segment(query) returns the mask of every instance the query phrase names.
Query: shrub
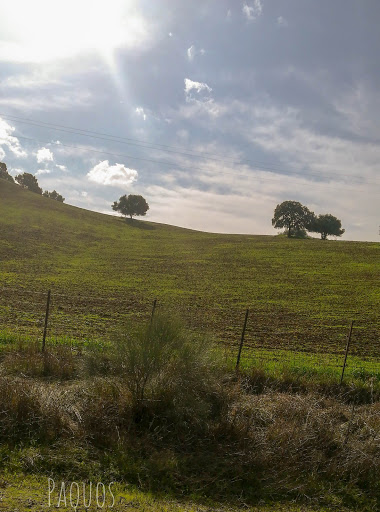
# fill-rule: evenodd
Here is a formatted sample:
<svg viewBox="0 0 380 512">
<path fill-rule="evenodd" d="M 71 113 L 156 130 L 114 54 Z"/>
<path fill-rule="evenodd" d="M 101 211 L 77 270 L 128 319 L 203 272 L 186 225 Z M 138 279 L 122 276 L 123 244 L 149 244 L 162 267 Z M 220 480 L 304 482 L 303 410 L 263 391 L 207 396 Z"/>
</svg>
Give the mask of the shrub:
<svg viewBox="0 0 380 512">
<path fill-rule="evenodd" d="M 219 396 L 221 389 L 219 375 L 223 371 L 222 366 L 216 351 L 207 339 L 194 337 L 187 334 L 179 322 L 162 315 L 157 315 L 151 324 L 134 334 L 125 336 L 119 339 L 117 346 L 118 356 L 122 368 L 121 372 L 130 391 L 133 403 L 138 417 L 147 412 L 149 416 L 171 417 L 177 424 L 186 419 L 200 423 L 218 408 Z"/>
</svg>

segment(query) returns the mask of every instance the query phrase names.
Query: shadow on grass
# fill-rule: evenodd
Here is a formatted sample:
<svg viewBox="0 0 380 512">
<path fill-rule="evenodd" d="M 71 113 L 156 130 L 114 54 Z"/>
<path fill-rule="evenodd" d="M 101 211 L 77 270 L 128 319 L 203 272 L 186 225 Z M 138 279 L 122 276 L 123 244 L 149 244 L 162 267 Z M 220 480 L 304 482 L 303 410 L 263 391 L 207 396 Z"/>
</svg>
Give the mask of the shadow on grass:
<svg viewBox="0 0 380 512">
<path fill-rule="evenodd" d="M 148 230 L 154 230 L 157 228 L 156 227 L 144 221 L 133 219 L 127 218 L 122 220 L 122 222 L 125 222 L 128 226 L 139 229 Z"/>
</svg>

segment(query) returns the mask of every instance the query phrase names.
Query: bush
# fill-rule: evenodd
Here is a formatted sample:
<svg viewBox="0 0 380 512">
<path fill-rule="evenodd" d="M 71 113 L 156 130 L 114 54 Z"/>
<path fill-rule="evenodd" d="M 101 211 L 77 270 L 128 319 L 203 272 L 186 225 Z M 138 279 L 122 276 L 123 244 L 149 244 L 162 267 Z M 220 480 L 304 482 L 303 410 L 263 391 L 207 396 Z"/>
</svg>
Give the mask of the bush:
<svg viewBox="0 0 380 512">
<path fill-rule="evenodd" d="M 140 330 L 136 333 L 122 337 L 117 344 L 117 351 L 123 377 L 131 394 L 134 406 L 140 415 L 150 409 L 150 414 L 166 416 L 172 412 L 178 422 L 185 418 L 200 422 L 216 410 L 220 388 L 220 381 L 218 377 L 223 369 L 216 351 L 207 339 L 193 337 L 186 333 L 179 322 L 162 315 L 157 315 L 149 326 Z"/>
</svg>

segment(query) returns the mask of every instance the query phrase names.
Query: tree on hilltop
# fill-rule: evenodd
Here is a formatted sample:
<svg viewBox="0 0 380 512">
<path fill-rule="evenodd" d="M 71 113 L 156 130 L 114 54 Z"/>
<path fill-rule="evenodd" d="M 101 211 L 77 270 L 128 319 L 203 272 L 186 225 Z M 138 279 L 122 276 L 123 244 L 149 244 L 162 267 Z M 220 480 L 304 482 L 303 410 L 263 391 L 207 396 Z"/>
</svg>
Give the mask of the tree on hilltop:
<svg viewBox="0 0 380 512">
<path fill-rule="evenodd" d="M 125 195 L 120 197 L 119 201 L 115 201 L 112 206 L 112 209 L 119 212 L 126 217 L 129 216 L 131 220 L 133 216 L 144 216 L 149 209 L 149 206 L 145 199 L 140 195 Z"/>
<path fill-rule="evenodd" d="M 52 198 L 50 199 L 56 200 L 60 202 L 64 202 L 65 200 L 65 198 L 57 192 L 54 190 L 51 192 L 47 191 L 44 191 L 42 195 L 45 197 Z"/>
<path fill-rule="evenodd" d="M 6 164 L 2 162 L 0 162 L 0 179 L 3 179 L 8 181 L 14 183 L 14 180 L 12 176 L 8 173 Z"/>
<path fill-rule="evenodd" d="M 31 191 L 41 195 L 42 193 L 42 189 L 38 184 L 38 180 L 32 174 L 28 173 L 24 173 L 16 176 L 15 179 L 17 183 Z"/>
<path fill-rule="evenodd" d="M 338 218 L 330 214 L 324 214 L 322 215 L 318 215 L 318 217 L 315 217 L 309 229 L 309 231 L 321 234 L 321 239 L 326 240 L 328 235 L 337 236 L 341 236 L 345 231 L 345 229 L 342 229 L 341 222 Z"/>
<path fill-rule="evenodd" d="M 296 201 L 285 201 L 275 207 L 274 216 L 272 220 L 272 225 L 276 228 L 287 228 L 287 236 L 290 237 L 293 235 L 297 236 L 297 233 L 304 233 L 311 225 L 316 216 L 307 207 Z"/>
</svg>

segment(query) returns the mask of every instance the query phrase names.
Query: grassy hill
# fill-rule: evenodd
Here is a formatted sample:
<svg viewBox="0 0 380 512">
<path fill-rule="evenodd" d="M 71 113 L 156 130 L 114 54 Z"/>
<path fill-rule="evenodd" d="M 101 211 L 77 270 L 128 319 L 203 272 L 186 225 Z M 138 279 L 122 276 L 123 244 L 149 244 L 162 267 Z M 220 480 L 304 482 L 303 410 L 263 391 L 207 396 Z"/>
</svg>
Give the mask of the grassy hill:
<svg viewBox="0 0 380 512">
<path fill-rule="evenodd" d="M 287 239 L 280 236 L 229 235 L 205 233 L 137 220 L 127 223 L 124 219 L 88 211 L 48 199 L 1 180 L 0 185 L 0 329 L 16 328 L 22 332 L 40 332 L 47 289 L 52 289 L 51 334 L 83 338 L 103 335 L 130 318 L 146 317 L 150 312 L 153 299 L 157 297 L 159 307 L 182 316 L 191 328 L 210 331 L 220 340 L 237 344 L 246 308 L 251 310 L 247 331 L 247 345 L 269 348 L 286 348 L 335 352 L 343 350 L 349 324 L 353 318 L 356 322 L 353 350 L 362 355 L 378 355 L 380 349 L 378 337 L 380 292 L 380 247 L 379 243 Z"/>
<path fill-rule="evenodd" d="M 141 221 L 131 222 L 58 203 L 0 180 L 0 510 L 41 510 L 47 507 L 47 477 L 58 482 L 115 482 L 117 501 L 114 510 L 279 511 L 375 511 L 380 499 L 379 474 L 380 447 L 378 442 L 380 381 L 379 357 L 379 244 L 336 241 L 289 240 L 280 236 L 252 236 L 209 234 Z M 211 333 L 216 341 L 237 348 L 246 307 L 250 308 L 244 363 L 239 373 L 222 351 L 189 331 Z M 324 373 L 324 363 L 340 365 L 350 319 L 357 321 L 349 361 L 360 361 L 362 373 L 353 371 L 340 386 L 338 382 L 340 367 Z M 31 343 L 36 334 L 41 338 L 47 290 L 52 289 L 50 329 L 46 351 L 41 352 L 41 343 Z M 184 329 L 173 320 L 156 314 L 152 323 L 147 323 L 155 297 L 161 310 L 181 316 L 190 329 Z M 141 325 L 141 330 L 113 337 L 128 324 Z M 304 365 L 287 363 L 285 359 L 306 353 Z M 264 368 L 248 357 L 250 353 L 269 364 Z"/>
</svg>

